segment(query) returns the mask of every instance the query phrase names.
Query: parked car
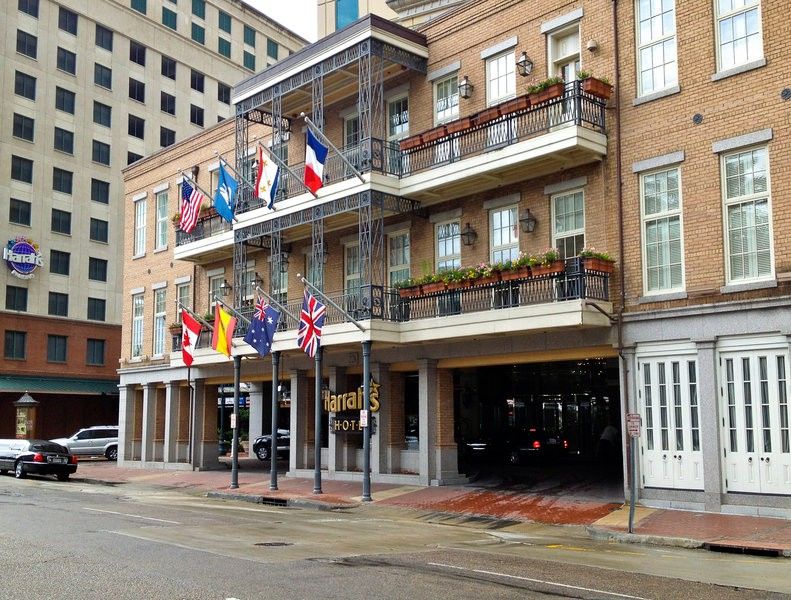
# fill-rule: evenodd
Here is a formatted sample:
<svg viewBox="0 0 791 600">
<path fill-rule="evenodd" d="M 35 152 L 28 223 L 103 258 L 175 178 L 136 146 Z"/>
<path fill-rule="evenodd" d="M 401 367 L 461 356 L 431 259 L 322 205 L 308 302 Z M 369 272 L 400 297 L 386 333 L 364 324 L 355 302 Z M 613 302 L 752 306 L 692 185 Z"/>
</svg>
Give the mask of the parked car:
<svg viewBox="0 0 791 600">
<path fill-rule="evenodd" d="M 263 461 L 271 459 L 271 434 L 267 434 L 255 438 L 252 448 L 259 460 Z M 277 429 L 277 454 L 279 458 L 284 458 L 289 456 L 290 448 L 290 431 L 287 429 Z"/>
<path fill-rule="evenodd" d="M 24 478 L 27 474 L 54 475 L 61 481 L 66 481 L 77 469 L 77 457 L 70 453 L 67 448 L 53 442 L 45 440 L 24 440 L 11 439 L 7 440 L 0 440 L 0 475 L 12 470 L 16 478 Z"/>
<path fill-rule="evenodd" d="M 569 447 L 568 440 L 564 439 L 557 435 L 551 435 L 544 431 L 535 428 L 531 428 L 525 431 L 519 432 L 507 441 L 508 453 L 508 459 L 511 464 L 520 464 L 534 458 L 540 458 L 560 456 L 566 453 Z"/>
<path fill-rule="evenodd" d="M 118 448 L 118 425 L 113 425 L 85 427 L 68 438 L 59 438 L 50 440 L 65 447 L 73 454 L 80 456 L 104 456 L 109 460 L 113 461 L 117 460 Z"/>
</svg>

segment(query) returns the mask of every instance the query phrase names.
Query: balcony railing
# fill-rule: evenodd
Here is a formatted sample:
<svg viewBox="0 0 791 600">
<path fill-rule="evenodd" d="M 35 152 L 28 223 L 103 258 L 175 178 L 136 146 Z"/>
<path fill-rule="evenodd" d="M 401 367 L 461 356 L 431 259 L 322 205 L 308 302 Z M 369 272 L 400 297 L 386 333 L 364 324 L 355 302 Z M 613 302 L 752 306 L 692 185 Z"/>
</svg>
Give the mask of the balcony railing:
<svg viewBox="0 0 791 600">
<path fill-rule="evenodd" d="M 176 245 L 179 246 L 200 240 L 205 239 L 217 234 L 231 230 L 231 224 L 226 221 L 216 213 L 207 216 L 199 218 L 195 228 L 189 234 L 180 229 L 176 229 Z M 204 202 L 211 202 L 211 199 L 207 198 Z"/>
</svg>

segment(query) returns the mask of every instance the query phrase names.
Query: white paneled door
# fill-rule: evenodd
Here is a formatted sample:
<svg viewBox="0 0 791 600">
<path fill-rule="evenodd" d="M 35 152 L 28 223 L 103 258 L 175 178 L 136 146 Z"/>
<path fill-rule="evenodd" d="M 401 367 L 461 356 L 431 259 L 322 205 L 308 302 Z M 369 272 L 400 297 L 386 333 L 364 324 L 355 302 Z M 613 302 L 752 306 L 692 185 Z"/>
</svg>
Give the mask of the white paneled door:
<svg viewBox="0 0 791 600">
<path fill-rule="evenodd" d="M 720 383 L 723 445 L 725 465 L 725 490 L 731 492 L 740 492 L 791 495 L 791 443 L 789 427 L 789 384 L 788 380 L 789 358 L 787 349 L 746 352 L 729 352 L 720 354 Z"/>
<path fill-rule="evenodd" d="M 644 487 L 654 487 L 696 490 L 702 490 L 704 485 L 701 447 L 700 412 L 698 393 L 697 364 L 694 355 L 638 359 L 638 395 L 643 427 L 640 439 L 643 482 Z"/>
</svg>

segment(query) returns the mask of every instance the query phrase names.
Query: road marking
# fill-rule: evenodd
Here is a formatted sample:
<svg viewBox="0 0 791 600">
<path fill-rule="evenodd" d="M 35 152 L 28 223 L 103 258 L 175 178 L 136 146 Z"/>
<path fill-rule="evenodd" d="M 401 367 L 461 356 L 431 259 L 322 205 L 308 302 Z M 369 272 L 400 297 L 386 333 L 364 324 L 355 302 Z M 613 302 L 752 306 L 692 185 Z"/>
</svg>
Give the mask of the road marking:
<svg viewBox="0 0 791 600">
<path fill-rule="evenodd" d="M 86 507 L 81 507 L 85 510 L 95 512 L 111 514 L 153 521 L 172 524 L 176 524 L 181 525 L 182 523 L 175 521 L 168 520 L 149 517 L 144 516 L 113 511 L 92 508 Z"/>
<path fill-rule="evenodd" d="M 611 592 L 603 590 L 559 583 L 537 579 L 478 569 L 469 569 L 457 566 L 438 563 L 429 562 L 428 565 L 452 569 L 466 571 L 488 575 L 538 583 L 546 585 L 604 594 L 634 600 L 647 600 L 646 598 Z"/>
<path fill-rule="evenodd" d="M 175 542 L 136 535 L 130 533 L 110 530 L 101 530 L 99 531 L 148 542 L 172 546 L 191 551 L 205 553 L 225 558 L 230 558 L 234 560 L 243 560 L 251 562 L 259 563 L 262 562 L 254 558 L 215 551 L 191 546 Z"/>
</svg>

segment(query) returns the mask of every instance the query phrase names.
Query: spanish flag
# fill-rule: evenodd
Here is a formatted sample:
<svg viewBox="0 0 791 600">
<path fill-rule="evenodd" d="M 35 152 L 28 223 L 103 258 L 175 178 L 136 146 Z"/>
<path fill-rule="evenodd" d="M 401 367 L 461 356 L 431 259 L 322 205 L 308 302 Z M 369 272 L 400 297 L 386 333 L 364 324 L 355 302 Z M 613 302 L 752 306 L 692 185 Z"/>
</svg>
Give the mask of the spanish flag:
<svg viewBox="0 0 791 600">
<path fill-rule="evenodd" d="M 230 358 L 232 345 L 233 334 L 236 323 L 236 318 L 234 317 L 222 307 L 220 301 L 215 304 L 215 317 L 212 344 L 212 348 Z"/>
</svg>

